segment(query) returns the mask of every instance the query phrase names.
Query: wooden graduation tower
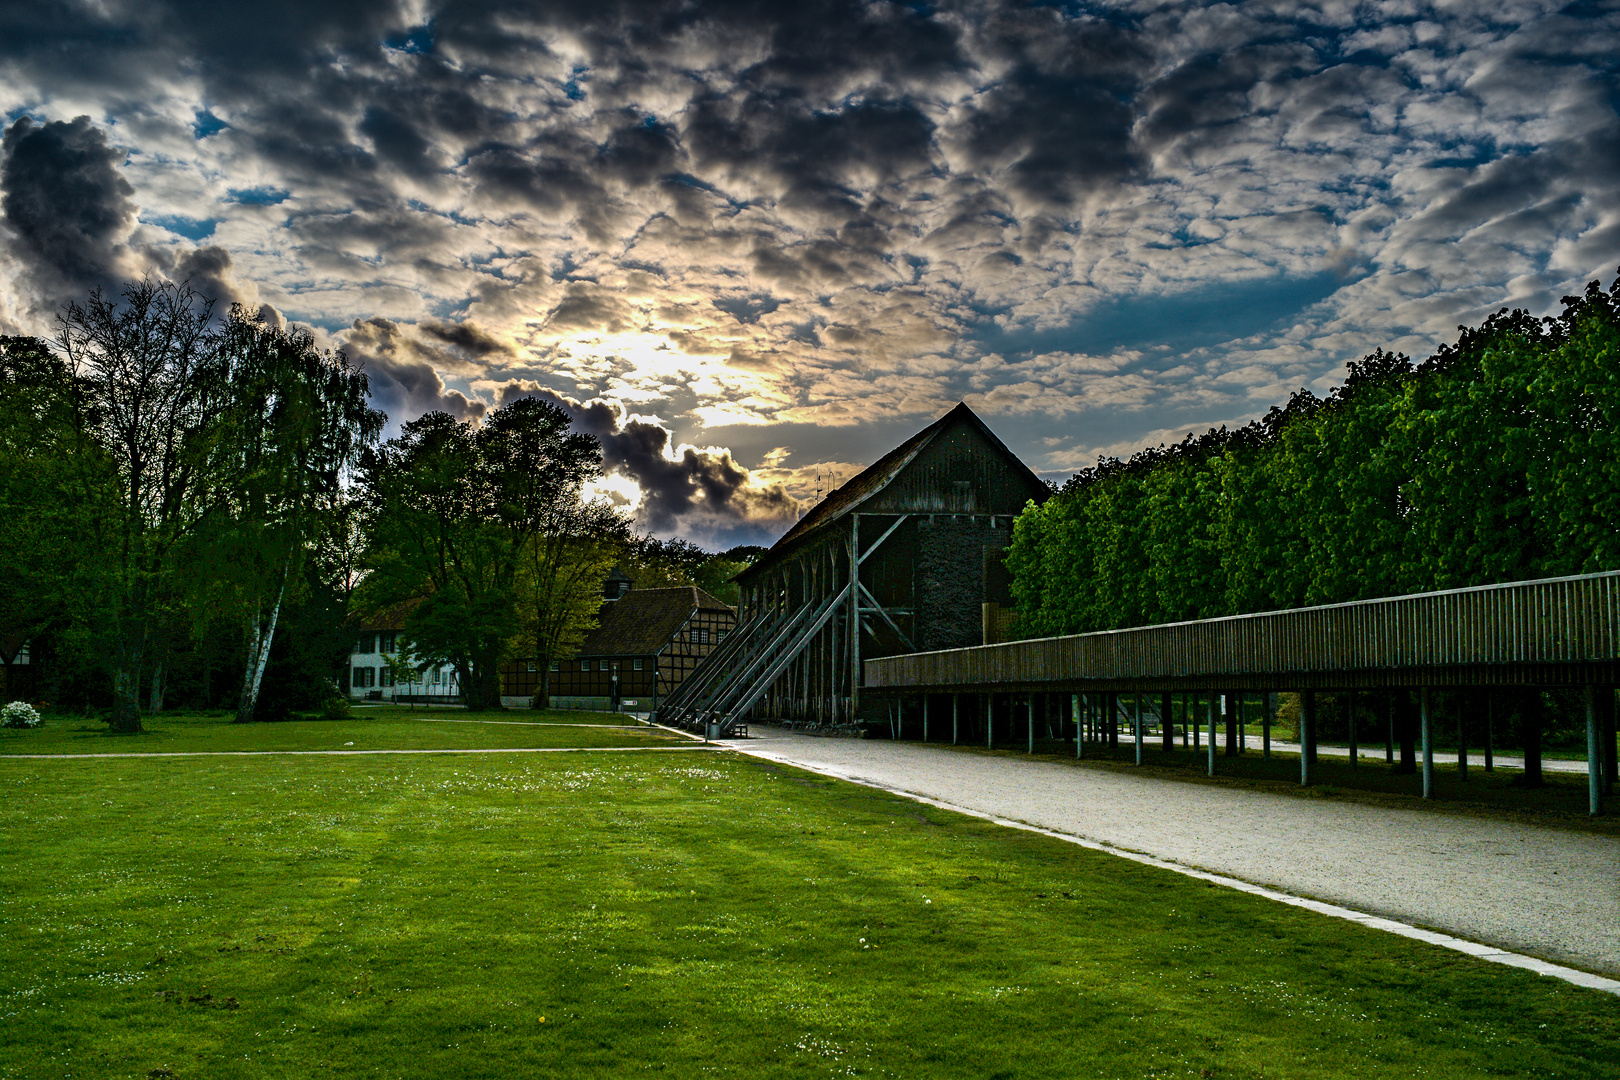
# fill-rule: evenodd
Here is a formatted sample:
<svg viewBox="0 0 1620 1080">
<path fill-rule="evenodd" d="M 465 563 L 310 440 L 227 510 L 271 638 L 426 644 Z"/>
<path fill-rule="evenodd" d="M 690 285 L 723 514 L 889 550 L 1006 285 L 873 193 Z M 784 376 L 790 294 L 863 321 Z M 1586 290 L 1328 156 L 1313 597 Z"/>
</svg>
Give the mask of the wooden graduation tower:
<svg viewBox="0 0 1620 1080">
<path fill-rule="evenodd" d="M 715 724 L 724 735 L 751 714 L 827 728 L 861 722 L 861 660 L 904 653 L 980 644 L 985 639 L 986 604 L 1008 604 L 1008 579 L 1000 557 L 1010 540 L 1012 521 L 1028 501 L 1043 502 L 1050 490 L 963 403 L 889 453 L 818 504 L 737 579 L 742 589 L 739 626 L 658 709 L 659 721 L 702 731 Z"/>
</svg>

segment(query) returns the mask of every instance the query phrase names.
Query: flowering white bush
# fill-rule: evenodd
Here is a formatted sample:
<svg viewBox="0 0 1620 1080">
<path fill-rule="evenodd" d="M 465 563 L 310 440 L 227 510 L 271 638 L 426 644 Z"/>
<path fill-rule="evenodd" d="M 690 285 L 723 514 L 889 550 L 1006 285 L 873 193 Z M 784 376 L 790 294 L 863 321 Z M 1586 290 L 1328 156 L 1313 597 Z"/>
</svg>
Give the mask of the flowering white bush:
<svg viewBox="0 0 1620 1080">
<path fill-rule="evenodd" d="M 0 711 L 0 726 L 15 728 L 31 728 L 40 726 L 42 721 L 38 712 L 31 704 L 21 701 L 14 701 L 5 705 Z"/>
</svg>

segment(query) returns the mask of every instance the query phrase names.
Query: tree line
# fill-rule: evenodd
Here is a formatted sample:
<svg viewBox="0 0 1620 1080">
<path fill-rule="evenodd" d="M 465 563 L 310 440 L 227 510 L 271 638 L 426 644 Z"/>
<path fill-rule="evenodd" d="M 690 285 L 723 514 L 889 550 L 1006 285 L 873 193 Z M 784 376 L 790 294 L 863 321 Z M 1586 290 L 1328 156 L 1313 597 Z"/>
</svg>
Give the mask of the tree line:
<svg viewBox="0 0 1620 1080">
<path fill-rule="evenodd" d="M 621 564 L 640 585 L 707 583 L 720 593 L 758 548 L 713 556 L 687 543 L 636 536 L 625 513 L 583 497 L 585 484 L 601 474 L 602 452 L 595 437 L 571 431 L 566 411 L 533 398 L 514 401 L 474 425 L 434 412 L 404 424 L 398 437 L 382 442 L 386 416 L 371 407 L 367 377 L 340 351 L 320 350 L 309 333 L 234 306 L 223 318 L 188 285 L 148 279 L 64 308 L 53 339 L 0 338 L 0 558 L 0 662 L 11 666 L 24 645 L 52 703 L 103 707 L 114 731 L 139 731 L 142 716 L 178 702 L 197 707 L 233 706 L 238 721 L 281 717 L 339 694 L 359 620 L 403 612 L 402 653 L 418 666 L 452 665 L 469 708 L 499 707 L 499 666 L 512 657 L 566 658 L 593 625 L 607 572 Z"/>
<path fill-rule="evenodd" d="M 1605 292 L 1596 281 L 1547 319 L 1503 309 L 1420 363 L 1380 350 L 1351 365 L 1345 383 L 1321 399 L 1304 389 L 1248 426 L 1218 429 L 1097 465 L 1074 475 L 1051 500 L 1020 515 L 1007 557 L 1022 637 L 1075 633 L 1620 568 L 1620 283 Z"/>
</svg>

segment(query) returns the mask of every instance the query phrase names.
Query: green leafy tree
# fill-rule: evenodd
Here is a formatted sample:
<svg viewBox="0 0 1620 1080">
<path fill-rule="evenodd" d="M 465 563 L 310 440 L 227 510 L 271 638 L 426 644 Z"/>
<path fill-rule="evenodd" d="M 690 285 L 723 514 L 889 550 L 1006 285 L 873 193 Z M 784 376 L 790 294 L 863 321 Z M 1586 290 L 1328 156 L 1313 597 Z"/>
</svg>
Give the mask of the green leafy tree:
<svg viewBox="0 0 1620 1080">
<path fill-rule="evenodd" d="M 114 510 L 115 477 L 109 460 L 85 434 L 78 405 L 78 389 L 66 364 L 40 339 L 0 338 L 0 559 L 7 571 L 0 575 L 0 663 L 9 666 L 25 642 L 39 658 L 47 636 L 62 645 L 73 641 L 71 615 L 80 605 L 77 597 L 105 592 L 104 563 L 95 544 Z M 58 655 L 56 667 L 81 661 L 83 657 Z"/>
<path fill-rule="evenodd" d="M 91 541 L 101 562 L 98 581 L 77 592 L 77 621 L 112 678 L 114 707 L 110 725 L 119 732 L 141 731 L 139 696 L 143 677 L 152 667 L 154 647 L 171 634 L 177 579 L 184 571 L 175 558 L 179 546 L 197 530 L 214 478 L 207 469 L 210 445 L 228 403 L 227 385 L 210 324 L 211 305 L 187 286 L 148 280 L 126 286 L 119 302 L 94 291 L 85 304 L 71 303 L 59 319 L 55 344 L 72 378 L 81 429 L 109 464 L 115 479 L 115 495 L 104 523 Z"/>
<path fill-rule="evenodd" d="M 559 508 L 548 527 L 532 534 L 524 546 L 519 583 L 523 640 L 536 659 L 540 685 L 531 706 L 542 710 L 550 707 L 550 664 L 574 655 L 587 633 L 597 625 L 596 617 L 603 602 L 603 580 L 619 561 L 629 538 L 629 524 L 608 506 L 599 503 Z"/>
<path fill-rule="evenodd" d="M 345 478 L 363 450 L 379 438 L 386 417 L 369 407 L 368 379 L 341 354 L 318 350 L 307 331 L 271 325 L 238 306 L 233 308 L 218 343 L 231 391 L 213 445 L 211 466 L 218 481 L 212 493 L 208 528 L 200 533 L 199 556 L 211 564 L 207 579 L 227 591 L 226 604 L 244 621 L 246 656 L 236 717 L 238 722 L 252 721 L 280 617 L 292 591 L 299 587 L 306 557 L 321 535 L 342 527 Z"/>
<path fill-rule="evenodd" d="M 541 646 L 540 636 L 549 634 L 548 648 L 566 640 L 569 623 L 532 617 L 540 607 L 566 605 L 573 595 L 567 582 L 589 574 L 592 558 L 558 555 L 547 543 L 595 538 L 600 528 L 613 526 L 579 508 L 584 482 L 601 471 L 600 447 L 594 437 L 570 432 L 567 413 L 538 399 L 520 399 L 489 415 L 478 429 L 437 412 L 406 424 L 401 435 L 367 458 L 363 471 L 371 509 L 367 527 L 371 572 L 362 587 L 368 607 L 419 599 L 406 622 L 405 635 L 417 660 L 454 666 L 465 703 L 472 709 L 499 708 L 499 665 L 524 645 Z"/>
</svg>

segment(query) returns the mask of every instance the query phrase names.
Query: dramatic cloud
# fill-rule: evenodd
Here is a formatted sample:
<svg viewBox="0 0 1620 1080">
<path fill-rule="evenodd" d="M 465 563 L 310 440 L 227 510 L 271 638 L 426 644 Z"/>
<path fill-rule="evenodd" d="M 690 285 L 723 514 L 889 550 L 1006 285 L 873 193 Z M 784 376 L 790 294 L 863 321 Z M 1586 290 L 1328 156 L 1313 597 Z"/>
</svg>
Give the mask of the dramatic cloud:
<svg viewBox="0 0 1620 1080">
<path fill-rule="evenodd" d="M 38 294 L 49 309 L 66 296 L 72 297 L 92 288 L 116 286 L 120 274 L 127 271 L 125 241 L 135 226 L 134 189 L 117 169 L 123 157 L 87 116 L 40 124 L 25 116 L 8 126 L 1 146 L 0 185 L 5 190 L 0 205 L 11 234 L 10 253 L 33 277 Z"/>
<path fill-rule="evenodd" d="M 521 397 L 538 397 L 557 405 L 572 415 L 575 428 L 598 437 L 602 447 L 607 482 L 601 491 L 611 497 L 627 488 L 635 495 L 616 499 L 632 512 L 639 528 L 655 534 L 679 533 L 719 549 L 741 544 L 769 543 L 795 521 L 801 504 L 783 484 L 738 464 L 727 449 L 676 444 L 670 431 L 654 417 L 626 415 L 621 408 L 600 399 L 583 404 L 528 384 L 514 382 L 491 388 L 497 407 Z M 614 485 L 615 480 L 629 481 L 629 485 Z"/>
<path fill-rule="evenodd" d="M 713 541 L 778 532 L 829 475 L 844 476 L 966 399 L 1037 469 L 1057 477 L 1107 451 L 1261 413 L 1300 386 L 1331 387 L 1349 361 L 1379 346 L 1420 354 L 1504 303 L 1542 312 L 1620 262 L 1620 14 L 1611 5 L 1512 0 L 1487 7 L 1422 0 L 1377 4 L 955 1 L 931 5 L 825 0 L 786 5 L 418 0 L 224 9 L 183 0 L 10 6 L 0 17 L 1 206 L 13 273 L 0 282 L 0 323 L 38 330 L 64 296 L 123 275 L 154 271 L 311 325 L 363 362 L 394 425 L 431 408 L 476 419 L 513 392 L 552 394 L 604 441 L 614 490 L 651 530 Z"/>
</svg>

